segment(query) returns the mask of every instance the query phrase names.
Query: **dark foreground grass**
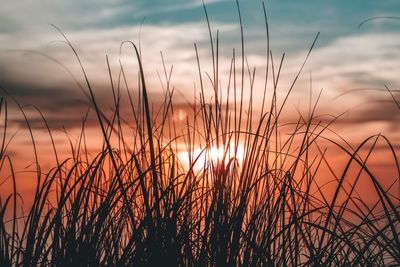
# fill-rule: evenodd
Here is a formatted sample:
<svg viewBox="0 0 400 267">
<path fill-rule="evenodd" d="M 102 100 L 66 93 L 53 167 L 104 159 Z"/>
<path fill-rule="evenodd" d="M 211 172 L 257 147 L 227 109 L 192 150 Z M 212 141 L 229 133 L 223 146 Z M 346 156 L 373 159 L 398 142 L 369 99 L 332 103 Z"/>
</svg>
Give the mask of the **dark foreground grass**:
<svg viewBox="0 0 400 267">
<path fill-rule="evenodd" d="M 233 50 L 230 75 L 226 88 L 221 88 L 218 69 L 218 36 L 213 36 L 210 29 L 211 48 L 213 67 L 212 73 L 204 74 L 198 55 L 199 88 L 184 127 L 176 125 L 173 98 L 174 90 L 170 85 L 171 73 L 164 65 L 165 75 L 163 83 L 165 98 L 160 107 L 153 109 L 149 98 L 139 50 L 132 42 L 124 42 L 121 47 L 132 46 L 139 65 L 139 96 L 131 95 L 122 64 L 117 82 L 111 80 L 114 108 L 111 115 L 102 110 L 96 101 L 95 93 L 83 68 L 86 85 L 85 91 L 98 120 L 103 145 L 97 156 L 87 153 L 85 120 L 81 133 L 70 157 L 62 162 L 53 141 L 56 162 L 55 167 L 43 175 L 37 156 L 35 161 L 37 185 L 32 206 L 23 215 L 18 212 L 21 203 L 16 184 L 17 175 L 12 168 L 12 161 L 7 154 L 7 102 L 12 96 L 0 100 L 1 117 L 4 121 L 3 135 L 0 153 L 2 169 L 11 169 L 13 192 L 7 197 L 0 199 L 0 266 L 296 266 L 398 266 L 400 262 L 400 214 L 399 199 L 391 194 L 400 176 L 386 178 L 374 176 L 368 165 L 368 160 L 374 152 L 377 142 L 387 142 L 387 155 L 394 159 L 394 172 L 399 173 L 399 166 L 393 146 L 383 135 L 372 136 L 355 148 L 327 138 L 324 134 L 336 119 L 322 123 L 316 114 L 317 101 L 311 105 L 307 116 L 301 116 L 289 127 L 280 122 L 284 106 L 304 65 L 300 69 L 285 97 L 279 101 L 277 95 L 279 77 L 284 57 L 275 65 L 267 43 L 265 85 L 261 90 L 263 97 L 261 107 L 254 108 L 253 91 L 260 95 L 260 88 L 254 88 L 255 70 L 247 66 L 242 30 L 242 47 L 238 58 Z M 339 176 L 332 169 L 328 180 L 327 172 L 319 172 L 322 165 L 328 170 L 333 168 L 321 144 L 328 142 L 349 159 Z M 126 119 L 121 112 L 123 90 L 128 98 L 131 114 Z M 184 144 L 188 163 L 183 164 L 179 144 Z M 359 192 L 361 181 L 369 184 L 368 195 Z M 383 178 L 392 180 L 393 184 L 385 189 L 379 181 Z M 211 148 L 219 148 L 224 152 L 215 157 Z M 36 144 L 28 119 L 27 122 L 34 148 Z M 204 91 L 211 84 L 212 98 Z M 241 145 L 245 149 L 243 158 L 238 156 Z M 79 56 L 71 46 L 80 64 Z M 25 116 L 25 108 L 19 107 Z M 196 150 L 200 143 L 202 151 Z"/>
</svg>

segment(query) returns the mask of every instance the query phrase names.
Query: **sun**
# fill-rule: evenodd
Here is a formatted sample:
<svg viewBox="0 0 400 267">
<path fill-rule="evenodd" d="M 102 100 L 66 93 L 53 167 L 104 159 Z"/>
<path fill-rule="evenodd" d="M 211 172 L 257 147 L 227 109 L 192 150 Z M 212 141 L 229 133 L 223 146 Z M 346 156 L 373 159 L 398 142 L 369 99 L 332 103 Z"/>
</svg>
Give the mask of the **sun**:
<svg viewBox="0 0 400 267">
<path fill-rule="evenodd" d="M 232 143 L 228 146 L 212 146 L 209 148 L 198 148 L 194 149 L 192 153 L 187 152 L 186 150 L 182 150 L 178 153 L 178 157 L 185 168 L 191 168 L 197 171 L 204 169 L 212 165 L 223 162 L 226 166 L 233 158 L 239 165 L 243 162 L 245 152 L 242 144 L 238 144 L 235 150 L 235 144 Z M 192 160 L 192 167 L 190 161 L 190 157 Z"/>
<path fill-rule="evenodd" d="M 243 160 L 244 156 L 244 151 L 243 146 L 239 145 L 238 145 L 236 150 L 235 146 L 232 142 L 229 147 L 222 147 L 224 146 L 215 147 L 215 146 L 210 148 L 208 154 L 209 152 L 209 159 L 215 163 L 220 162 L 221 162 L 223 159 L 225 164 L 229 164 L 227 163 L 233 158 L 239 162 L 240 164 Z"/>
</svg>

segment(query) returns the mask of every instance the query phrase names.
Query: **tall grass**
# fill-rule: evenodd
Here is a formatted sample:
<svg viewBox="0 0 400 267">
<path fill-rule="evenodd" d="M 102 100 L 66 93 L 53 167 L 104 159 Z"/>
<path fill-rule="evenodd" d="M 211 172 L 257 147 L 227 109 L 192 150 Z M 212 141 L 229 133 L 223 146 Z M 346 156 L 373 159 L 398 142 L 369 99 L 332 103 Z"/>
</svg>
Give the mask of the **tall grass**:
<svg viewBox="0 0 400 267">
<path fill-rule="evenodd" d="M 219 35 L 213 35 L 209 24 L 213 72 L 205 75 L 195 44 L 199 79 L 196 97 L 183 128 L 177 125 L 173 99 L 174 89 L 171 85 L 171 71 L 164 64 L 164 100 L 157 110 L 152 109 L 139 49 L 131 42 L 123 42 L 121 49 L 132 47 L 139 66 L 138 73 L 139 95 L 134 95 L 128 84 L 125 71 L 121 64 L 117 81 L 113 81 L 109 66 L 114 109 L 111 115 L 102 110 L 76 51 L 64 35 L 66 41 L 80 64 L 86 83 L 85 90 L 97 119 L 103 144 L 98 155 L 89 155 L 86 143 L 86 119 L 83 124 L 81 133 L 70 157 L 64 160 L 60 158 L 52 141 L 57 163 L 51 170 L 43 174 L 36 154 L 36 173 L 37 185 L 32 206 L 23 214 L 19 214 L 20 198 L 16 185 L 17 175 L 7 151 L 7 101 L 14 99 L 10 96 L 0 99 L 0 109 L 3 122 L 0 156 L 2 169 L 11 169 L 13 192 L 0 201 L 0 266 L 298 266 L 396 266 L 400 264 L 400 219 L 399 198 L 390 193 L 398 180 L 400 172 L 394 148 L 383 135 L 371 136 L 354 149 L 324 135 L 337 118 L 327 123 L 321 123 L 316 111 L 318 99 L 311 105 L 307 116 L 301 116 L 288 127 L 281 118 L 287 101 L 314 45 L 315 39 L 303 63 L 283 99 L 278 99 L 279 79 L 284 57 L 276 64 L 270 50 L 268 22 L 265 18 L 267 38 L 264 89 L 255 88 L 255 70 L 248 67 L 242 26 L 240 56 L 233 50 L 227 87 L 222 89 L 219 76 Z M 388 155 L 393 158 L 397 174 L 390 188 L 385 188 L 369 168 L 368 160 L 374 152 L 377 142 L 386 142 Z M 332 170 L 333 181 L 325 180 L 319 168 L 334 169 L 321 143 L 327 142 L 336 147 L 348 160 L 340 176 Z M 122 111 L 122 92 L 126 92 L 131 113 L 126 117 Z M 370 183 L 368 197 L 359 191 L 361 181 Z M 263 95 L 261 108 L 255 109 L 254 95 L 257 89 L 257 95 Z M 216 157 L 212 152 L 213 147 L 224 151 Z M 43 115 L 44 122 L 53 141 L 52 133 Z M 243 147 L 243 157 L 239 157 L 239 147 Z M 237 1 L 239 21 L 241 26 L 240 8 Z M 37 146 L 31 131 L 32 146 Z M 187 164 L 183 164 L 182 155 L 187 158 Z M 181 143 L 187 148 L 182 154 Z M 212 90 L 211 98 L 206 90 Z M 26 107 L 19 106 L 23 113 Z"/>
</svg>

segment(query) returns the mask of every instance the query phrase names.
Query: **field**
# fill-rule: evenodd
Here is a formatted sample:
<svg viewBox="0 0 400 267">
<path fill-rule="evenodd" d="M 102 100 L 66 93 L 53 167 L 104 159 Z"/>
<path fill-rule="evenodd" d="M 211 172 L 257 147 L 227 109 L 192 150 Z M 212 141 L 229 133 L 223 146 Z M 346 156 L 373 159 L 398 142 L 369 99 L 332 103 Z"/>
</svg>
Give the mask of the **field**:
<svg viewBox="0 0 400 267">
<path fill-rule="evenodd" d="M 130 88 L 124 66 L 120 65 L 116 81 L 108 64 L 112 109 L 103 108 L 79 55 L 65 33 L 55 26 L 81 68 L 85 83 L 81 88 L 89 108 L 75 141 L 65 140 L 70 146 L 70 152 L 59 150 L 53 138 L 53 131 L 38 109 L 49 138 L 47 145 L 53 150 L 54 164 L 47 170 L 40 161 L 40 144 L 36 141 L 35 130 L 29 119 L 27 107 L 23 105 L 4 87 L 0 104 L 1 132 L 0 161 L 1 184 L 0 201 L 0 266 L 400 266 L 400 165 L 397 158 L 398 150 L 384 135 L 374 133 L 354 146 L 332 128 L 342 115 L 331 115 L 328 120 L 319 113 L 320 91 L 303 100 L 308 107 L 306 112 L 299 112 L 296 120 L 289 121 L 284 118 L 288 102 L 318 39 L 318 34 L 311 43 L 303 63 L 287 88 L 280 88 L 280 78 L 284 57 L 273 56 L 269 46 L 269 26 L 264 5 L 266 48 L 264 79 L 255 81 L 260 77 L 247 61 L 243 31 L 240 26 L 241 48 L 232 51 L 228 79 L 221 82 L 219 67 L 219 35 L 213 33 L 204 7 L 209 31 L 212 72 L 205 72 L 195 43 L 198 80 L 194 81 L 193 98 L 183 114 L 179 112 L 181 102 L 175 103 L 175 88 L 171 85 L 172 67 L 163 64 L 160 80 L 163 90 L 161 104 L 154 104 L 154 97 L 149 91 L 139 44 L 123 41 L 121 50 L 130 51 L 137 62 L 137 91 Z M 13 145 L 8 110 L 10 105 L 17 106 L 25 119 L 31 147 L 35 152 L 30 175 L 36 186 L 32 197 L 22 194 L 17 186 L 24 174 L 14 169 L 15 161 L 7 150 Z M 369 164 L 376 153 L 383 154 L 390 164 L 391 177 L 384 177 Z M 95 136 L 87 131 L 86 120 L 91 114 L 97 121 L 98 153 L 89 152 L 87 144 Z M 394 90 L 386 86 L 385 92 L 393 105 L 400 109 Z M 330 150 L 346 160 L 341 166 L 329 157 Z M 375 149 L 378 144 L 385 147 L 384 152 Z M 238 18 L 242 19 L 238 3 Z M 255 99 L 255 91 L 262 99 Z"/>
</svg>

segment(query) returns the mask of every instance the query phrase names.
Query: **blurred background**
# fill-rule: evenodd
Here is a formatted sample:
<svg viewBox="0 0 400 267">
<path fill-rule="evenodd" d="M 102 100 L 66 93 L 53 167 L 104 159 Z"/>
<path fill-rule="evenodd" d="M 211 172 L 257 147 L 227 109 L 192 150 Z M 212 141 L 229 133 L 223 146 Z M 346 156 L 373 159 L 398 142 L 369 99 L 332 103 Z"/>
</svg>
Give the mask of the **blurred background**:
<svg viewBox="0 0 400 267">
<path fill-rule="evenodd" d="M 115 84 L 121 63 L 126 69 L 127 81 L 133 95 L 137 95 L 137 67 L 133 48 L 127 45 L 120 50 L 121 42 L 128 40 L 140 45 L 145 72 L 152 102 L 162 101 L 162 82 L 164 73 L 161 51 L 167 70 L 173 65 L 171 85 L 176 91 L 174 99 L 180 109 L 178 119 L 185 121 L 188 106 L 194 98 L 194 86 L 199 82 L 194 43 L 198 46 L 202 71 L 212 73 L 212 64 L 208 30 L 202 2 L 197 0 L 139 1 L 111 0 L 65 1 L 2 0 L 0 12 L 0 86 L 23 105 L 34 104 L 43 112 L 53 132 L 57 145 L 66 148 L 59 150 L 68 154 L 68 139 L 73 143 L 77 136 L 88 107 L 87 99 L 77 84 L 85 85 L 82 72 L 76 59 L 60 33 L 51 24 L 57 26 L 67 37 L 78 52 L 101 107 L 105 110 L 112 108 L 110 79 L 106 59 L 107 54 Z M 322 89 L 322 93 L 317 110 L 321 121 L 329 121 L 334 116 L 342 115 L 332 128 L 352 144 L 357 145 L 367 137 L 379 133 L 386 135 L 397 150 L 400 143 L 399 126 L 400 113 L 385 85 L 389 88 L 398 99 L 400 60 L 400 2 L 396 0 L 370 1 L 359 0 L 349 1 L 307 1 L 271 0 L 265 2 L 269 26 L 271 51 L 276 66 L 285 52 L 278 90 L 278 101 L 282 102 L 283 98 L 300 68 L 315 37 L 320 32 L 318 39 L 288 102 L 284 118 L 289 121 L 294 120 L 304 111 L 308 110 L 310 98 L 314 101 Z M 258 0 L 239 1 L 243 23 L 246 55 L 249 67 L 255 70 L 255 108 L 259 108 L 265 75 L 267 42 L 262 2 Z M 205 1 L 215 42 L 217 30 L 219 35 L 219 68 L 222 87 L 227 86 L 231 58 L 235 48 L 237 58 L 241 56 L 239 19 L 235 1 L 209 0 Z M 7 152 L 22 160 L 20 168 L 28 165 L 33 154 L 23 115 L 11 102 L 9 108 L 9 136 L 16 133 Z M 45 151 L 50 151 L 49 139 L 40 115 L 26 106 L 28 117 L 33 128 L 37 144 Z M 96 116 L 89 116 L 87 124 L 88 135 L 98 136 Z M 384 172 L 387 163 L 383 156 L 376 165 Z M 45 159 L 49 153 L 44 153 L 41 157 Z M 91 138 L 90 142 L 96 143 L 96 138 Z"/>
</svg>

